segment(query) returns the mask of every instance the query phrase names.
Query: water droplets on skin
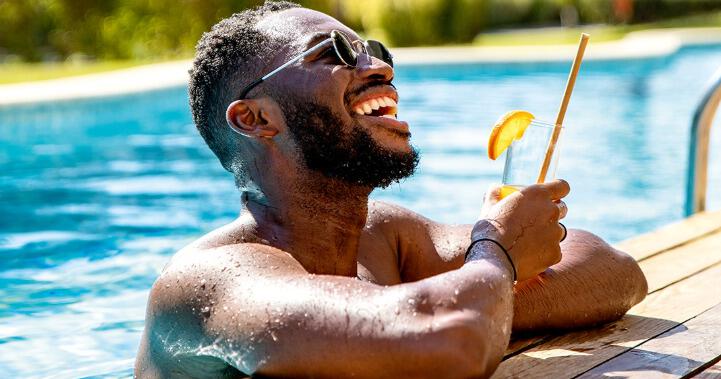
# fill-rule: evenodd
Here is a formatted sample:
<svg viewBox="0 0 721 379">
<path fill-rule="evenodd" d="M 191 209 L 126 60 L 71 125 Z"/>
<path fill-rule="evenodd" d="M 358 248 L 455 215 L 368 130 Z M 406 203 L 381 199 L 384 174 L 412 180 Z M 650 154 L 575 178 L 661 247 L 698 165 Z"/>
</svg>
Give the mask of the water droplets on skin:
<svg viewBox="0 0 721 379">
<path fill-rule="evenodd" d="M 454 295 L 458 296 L 460 292 L 460 291 L 457 287 L 454 291 Z"/>
<path fill-rule="evenodd" d="M 209 306 L 204 306 L 200 311 L 203 316 L 205 317 L 209 317 L 211 312 L 211 307 Z"/>
</svg>

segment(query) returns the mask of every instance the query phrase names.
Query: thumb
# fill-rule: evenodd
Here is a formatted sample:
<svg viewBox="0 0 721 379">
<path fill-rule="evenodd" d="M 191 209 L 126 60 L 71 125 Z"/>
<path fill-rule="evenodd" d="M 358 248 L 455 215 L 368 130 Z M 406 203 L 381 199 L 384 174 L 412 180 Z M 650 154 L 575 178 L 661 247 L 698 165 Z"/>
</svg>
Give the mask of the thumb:
<svg viewBox="0 0 721 379">
<path fill-rule="evenodd" d="M 486 192 L 484 196 L 484 200 L 483 202 L 481 214 L 484 215 L 489 211 L 489 209 L 499 202 L 501 199 L 501 190 L 502 186 L 499 184 L 492 184 Z"/>
<path fill-rule="evenodd" d="M 502 185 L 498 184 L 492 184 L 487 191 L 484 197 L 484 204 L 494 205 L 501 200 L 501 193 Z"/>
</svg>

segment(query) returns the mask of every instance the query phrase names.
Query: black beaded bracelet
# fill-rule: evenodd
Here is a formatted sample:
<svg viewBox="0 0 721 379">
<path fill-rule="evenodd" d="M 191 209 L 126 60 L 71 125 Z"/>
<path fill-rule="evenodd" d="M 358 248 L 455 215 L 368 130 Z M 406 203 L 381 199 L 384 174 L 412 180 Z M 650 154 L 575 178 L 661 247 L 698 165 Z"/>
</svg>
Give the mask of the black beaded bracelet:
<svg viewBox="0 0 721 379">
<path fill-rule="evenodd" d="M 517 273 L 515 265 L 509 254 L 505 248 L 497 241 L 489 238 L 481 238 L 476 240 L 472 241 L 465 254 L 465 260 L 467 260 L 468 256 L 473 248 L 477 243 L 486 241 L 491 242 L 498 246 L 503 252 L 507 258 L 511 265 L 513 270 L 513 282 L 517 281 Z"/>
</svg>

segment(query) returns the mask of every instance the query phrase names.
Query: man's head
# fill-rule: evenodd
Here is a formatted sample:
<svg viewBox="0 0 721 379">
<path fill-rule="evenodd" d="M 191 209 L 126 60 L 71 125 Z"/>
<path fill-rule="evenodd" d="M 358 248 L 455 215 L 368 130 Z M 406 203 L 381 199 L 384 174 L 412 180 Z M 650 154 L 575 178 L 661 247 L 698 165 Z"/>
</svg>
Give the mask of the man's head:
<svg viewBox="0 0 721 379">
<path fill-rule="evenodd" d="M 190 89 L 191 106 L 195 122 L 204 138 L 226 169 L 234 173 L 240 186 L 250 181 L 263 188 L 260 166 L 282 161 L 294 163 L 298 169 L 355 184 L 370 187 L 385 186 L 412 173 L 417 163 L 417 152 L 409 145 L 408 125 L 388 115 L 382 117 L 377 109 L 388 98 L 397 101 L 397 93 L 391 83 L 394 69 L 381 60 L 361 53 L 355 68 L 345 65 L 337 58 L 332 48 L 321 48 L 252 89 L 244 99 L 237 98 L 244 87 L 296 56 L 328 38 L 331 30 L 339 30 L 352 41 L 360 40 L 356 33 L 329 16 L 284 2 L 274 3 L 239 13 L 219 23 L 201 39 L 191 74 Z"/>
</svg>

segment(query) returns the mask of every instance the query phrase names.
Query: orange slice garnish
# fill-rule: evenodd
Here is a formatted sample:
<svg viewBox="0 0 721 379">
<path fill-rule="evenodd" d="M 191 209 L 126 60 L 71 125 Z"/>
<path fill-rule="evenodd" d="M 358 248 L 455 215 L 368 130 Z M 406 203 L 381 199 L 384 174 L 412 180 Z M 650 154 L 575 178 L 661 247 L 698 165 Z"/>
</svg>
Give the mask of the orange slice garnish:
<svg viewBox="0 0 721 379">
<path fill-rule="evenodd" d="M 496 123 L 491 132 L 488 143 L 488 155 L 490 159 L 495 160 L 511 145 L 513 141 L 521 139 L 527 127 L 535 117 L 530 112 L 519 110 L 515 110 L 505 113 Z"/>
</svg>

